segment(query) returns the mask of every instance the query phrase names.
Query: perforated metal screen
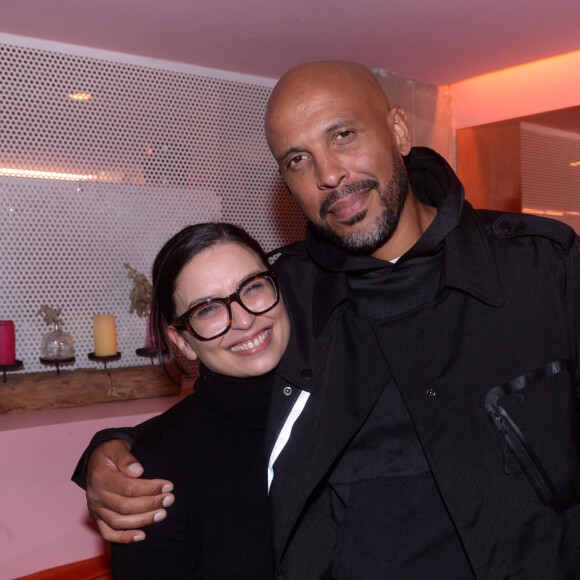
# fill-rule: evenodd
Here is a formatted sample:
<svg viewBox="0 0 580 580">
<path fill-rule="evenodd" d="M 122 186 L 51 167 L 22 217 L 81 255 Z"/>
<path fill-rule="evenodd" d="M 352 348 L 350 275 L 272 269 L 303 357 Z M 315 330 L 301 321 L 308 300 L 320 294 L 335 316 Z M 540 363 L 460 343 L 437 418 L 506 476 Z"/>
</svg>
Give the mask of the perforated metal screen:
<svg viewBox="0 0 580 580">
<path fill-rule="evenodd" d="M 118 347 L 123 359 L 113 365 L 126 366 L 145 363 L 134 351 L 144 345 L 145 320 L 129 313 L 131 282 L 123 265 L 124 261 L 148 275 L 155 253 L 171 235 L 187 224 L 217 219 L 239 223 L 255 236 L 268 250 L 302 237 L 305 221 L 282 184 L 263 138 L 263 113 L 271 85 L 221 78 L 172 69 L 0 43 L 1 118 L 0 161 L 0 319 L 13 319 L 16 326 L 16 357 L 24 362 L 26 371 L 48 370 L 39 361 L 42 334 L 50 330 L 37 312 L 42 304 L 63 308 L 64 329 L 73 335 L 77 367 L 94 367 L 86 355 L 93 350 L 92 314 L 116 314 Z"/>
</svg>

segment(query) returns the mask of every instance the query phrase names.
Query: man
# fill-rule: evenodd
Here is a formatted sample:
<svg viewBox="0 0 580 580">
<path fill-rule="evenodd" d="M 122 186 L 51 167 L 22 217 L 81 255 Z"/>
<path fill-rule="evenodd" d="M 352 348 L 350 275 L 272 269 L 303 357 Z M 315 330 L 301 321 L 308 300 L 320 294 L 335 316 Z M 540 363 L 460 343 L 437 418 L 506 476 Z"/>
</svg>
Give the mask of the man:
<svg viewBox="0 0 580 580">
<path fill-rule="evenodd" d="M 278 370 L 271 411 L 271 501 L 277 576 L 286 580 L 318 578 L 355 579 L 580 578 L 580 477 L 577 412 L 579 300 L 578 242 L 568 226 L 534 217 L 473 210 L 463 199 L 463 189 L 448 165 L 430 149 L 411 149 L 409 128 L 402 109 L 391 106 L 370 70 L 353 63 L 323 62 L 301 65 L 287 72 L 273 90 L 266 113 L 266 138 L 287 185 L 309 219 L 306 242 L 283 249 L 278 263 L 293 324 L 292 341 Z M 123 443 L 109 442 L 92 453 L 92 477 L 88 492 L 90 508 L 105 536 L 127 542 L 127 534 L 110 529 L 145 525 L 166 514 L 160 508 L 173 500 L 169 481 L 146 482 L 125 477 L 140 475 L 140 468 Z"/>
</svg>

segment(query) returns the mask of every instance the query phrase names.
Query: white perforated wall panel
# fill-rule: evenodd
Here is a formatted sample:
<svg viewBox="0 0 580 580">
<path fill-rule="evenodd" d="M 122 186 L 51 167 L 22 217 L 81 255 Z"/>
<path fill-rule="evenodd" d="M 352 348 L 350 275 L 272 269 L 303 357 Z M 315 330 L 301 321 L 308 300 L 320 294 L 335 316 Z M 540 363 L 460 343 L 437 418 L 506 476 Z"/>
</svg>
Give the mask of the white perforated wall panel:
<svg viewBox="0 0 580 580">
<path fill-rule="evenodd" d="M 76 367 L 95 367 L 86 357 L 93 350 L 92 315 L 110 313 L 116 315 L 118 348 L 123 358 L 110 366 L 145 364 L 134 352 L 144 344 L 145 321 L 129 313 L 131 282 L 123 266 L 124 261 L 148 275 L 155 253 L 170 236 L 189 223 L 219 219 L 235 222 L 247 228 L 268 250 L 302 237 L 305 220 L 280 181 L 263 136 L 263 113 L 271 85 L 208 76 L 156 66 L 68 54 L 63 52 L 0 43 L 1 112 L 0 167 L 0 319 L 13 319 L 16 326 L 16 357 L 24 362 L 26 371 L 48 370 L 39 362 L 41 337 L 49 329 L 37 312 L 42 303 L 63 308 L 64 329 L 73 335 L 76 353 Z M 76 100 L 68 95 L 90 94 L 90 100 Z"/>
</svg>

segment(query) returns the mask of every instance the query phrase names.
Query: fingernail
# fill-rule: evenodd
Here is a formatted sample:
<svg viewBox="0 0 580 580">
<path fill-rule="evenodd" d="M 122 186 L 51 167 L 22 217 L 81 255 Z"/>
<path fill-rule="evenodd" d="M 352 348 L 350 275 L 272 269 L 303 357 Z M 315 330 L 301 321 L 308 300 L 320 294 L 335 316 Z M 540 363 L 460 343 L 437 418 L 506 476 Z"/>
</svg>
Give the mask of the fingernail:
<svg viewBox="0 0 580 580">
<path fill-rule="evenodd" d="M 155 514 L 154 518 L 154 522 L 158 523 L 159 522 L 165 519 L 166 515 L 166 513 L 164 512 L 159 512 Z"/>
<path fill-rule="evenodd" d="M 134 464 L 130 464 L 127 469 L 132 472 L 136 474 L 139 474 L 141 470 L 141 467 L 139 463 L 132 463 Z"/>
<path fill-rule="evenodd" d="M 136 542 L 137 542 L 141 541 L 145 539 L 145 535 L 143 534 L 138 534 L 133 537 L 133 541 Z"/>
<path fill-rule="evenodd" d="M 168 507 L 174 504 L 174 496 L 167 496 L 163 501 L 163 507 Z"/>
<path fill-rule="evenodd" d="M 168 493 L 172 491 L 173 489 L 173 485 L 171 484 L 165 484 L 162 488 L 162 493 Z"/>
</svg>

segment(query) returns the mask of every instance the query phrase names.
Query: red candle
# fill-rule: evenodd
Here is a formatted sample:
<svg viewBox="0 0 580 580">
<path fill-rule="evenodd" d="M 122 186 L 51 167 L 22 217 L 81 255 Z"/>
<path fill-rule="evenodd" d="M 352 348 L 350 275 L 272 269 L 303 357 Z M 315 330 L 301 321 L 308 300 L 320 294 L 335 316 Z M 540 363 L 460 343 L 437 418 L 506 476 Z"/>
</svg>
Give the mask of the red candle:
<svg viewBox="0 0 580 580">
<path fill-rule="evenodd" d="M 0 320 L 0 365 L 11 365 L 15 364 L 15 330 L 13 321 L 4 321 Z"/>
</svg>

